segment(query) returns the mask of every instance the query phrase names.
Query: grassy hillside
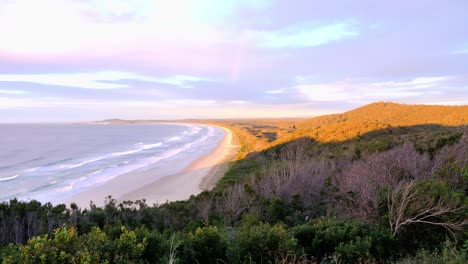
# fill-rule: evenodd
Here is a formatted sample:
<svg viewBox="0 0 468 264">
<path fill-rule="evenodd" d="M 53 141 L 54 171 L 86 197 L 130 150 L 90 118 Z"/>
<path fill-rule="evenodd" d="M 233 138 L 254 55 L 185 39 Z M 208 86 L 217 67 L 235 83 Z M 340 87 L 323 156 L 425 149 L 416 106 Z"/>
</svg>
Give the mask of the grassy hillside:
<svg viewBox="0 0 468 264">
<path fill-rule="evenodd" d="M 296 124 L 304 119 L 239 119 L 237 120 L 213 120 L 209 121 L 205 120 L 200 123 L 210 123 L 224 126 L 232 130 L 236 136 L 241 146 L 241 149 L 238 158 L 243 158 L 249 153 L 261 151 L 271 146 L 273 142 L 277 142 L 281 138 L 285 137 L 296 130 Z"/>
<path fill-rule="evenodd" d="M 314 118 L 297 123 L 297 130 L 281 139 L 279 142 L 285 142 L 297 138 L 305 136 L 313 138 L 318 141 L 324 142 L 335 141 L 342 141 L 367 133 L 371 131 L 428 124 L 435 124 L 445 126 L 456 126 L 468 124 L 468 106 L 447 106 L 425 105 L 410 105 L 391 103 L 380 102 L 374 103 L 340 114 L 330 115 Z"/>
<path fill-rule="evenodd" d="M 233 163 L 231 169 L 221 181 L 220 186 L 239 181 L 258 171 L 260 164 L 264 163 L 264 156 L 274 156 L 279 154 L 284 146 L 301 139 L 309 139 L 307 149 L 310 155 L 328 155 L 328 157 L 341 157 L 346 156 L 355 158 L 390 149 L 407 141 L 411 141 L 420 149 L 432 152 L 444 141 L 459 137 L 463 126 L 468 124 L 468 106 L 449 106 L 411 105 L 377 102 L 340 114 L 329 115 L 308 119 L 264 119 L 242 120 L 220 120 L 212 121 L 219 125 L 225 126 L 233 130 L 237 136 L 242 146 L 239 159 Z M 274 137 L 269 139 L 264 134 L 274 133 Z M 247 154 L 251 154 L 246 159 Z"/>
</svg>

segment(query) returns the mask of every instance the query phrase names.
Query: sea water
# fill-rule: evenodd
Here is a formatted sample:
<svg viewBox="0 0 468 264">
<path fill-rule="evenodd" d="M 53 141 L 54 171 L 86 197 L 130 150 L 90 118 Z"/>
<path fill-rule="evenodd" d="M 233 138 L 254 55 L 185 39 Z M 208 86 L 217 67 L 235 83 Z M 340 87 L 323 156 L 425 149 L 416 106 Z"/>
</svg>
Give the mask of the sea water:
<svg viewBox="0 0 468 264">
<path fill-rule="evenodd" d="M 22 200 L 30 200 L 35 199 L 40 201 L 58 203 L 65 200 L 72 195 L 93 188 L 122 175 L 142 170 L 155 170 L 168 171 L 164 166 L 173 166 L 175 160 L 179 165 L 180 169 L 212 151 L 224 136 L 224 131 L 220 128 L 202 125 L 182 124 L 0 124 L 0 202 L 15 198 Z"/>
</svg>

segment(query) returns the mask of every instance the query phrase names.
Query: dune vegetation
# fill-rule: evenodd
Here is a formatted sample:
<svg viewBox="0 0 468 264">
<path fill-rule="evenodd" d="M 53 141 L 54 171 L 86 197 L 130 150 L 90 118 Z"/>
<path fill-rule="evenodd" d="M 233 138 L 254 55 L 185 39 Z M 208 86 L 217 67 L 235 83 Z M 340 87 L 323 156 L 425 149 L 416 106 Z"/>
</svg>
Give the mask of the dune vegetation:
<svg viewBox="0 0 468 264">
<path fill-rule="evenodd" d="M 74 205 L 55 205 L 11 200 L 0 204 L 0 258 L 3 263 L 468 263 L 468 253 L 468 106 L 435 106 L 374 103 L 345 113 L 306 119 L 220 120 L 196 121 L 224 126 L 232 130 L 241 146 L 239 154 L 231 163 L 229 170 L 213 190 L 204 192 L 187 200 L 157 205 L 149 205 L 142 201 L 117 202 L 109 196 L 103 208 L 91 204 L 90 209 L 81 209 Z"/>
</svg>

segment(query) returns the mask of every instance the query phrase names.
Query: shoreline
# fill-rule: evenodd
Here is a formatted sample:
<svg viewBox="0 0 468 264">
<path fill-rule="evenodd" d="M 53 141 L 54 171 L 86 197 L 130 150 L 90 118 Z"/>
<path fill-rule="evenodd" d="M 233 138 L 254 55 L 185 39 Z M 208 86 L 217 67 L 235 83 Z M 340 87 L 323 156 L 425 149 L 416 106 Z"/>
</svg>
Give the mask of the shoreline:
<svg viewBox="0 0 468 264">
<path fill-rule="evenodd" d="M 230 129 L 220 126 L 216 125 L 212 125 L 220 128 L 224 130 L 226 134 L 215 149 L 207 156 L 203 157 L 190 165 L 189 168 L 195 168 L 203 162 L 205 158 L 215 155 L 222 155 L 223 158 L 222 161 L 216 164 L 211 168 L 210 172 L 206 175 L 202 181 L 199 186 L 204 191 L 208 191 L 214 188 L 219 180 L 222 178 L 229 168 L 229 164 L 236 156 L 240 147 L 234 136 L 232 131 Z"/>
<path fill-rule="evenodd" d="M 206 190 L 212 189 L 228 170 L 230 161 L 236 156 L 239 148 L 235 141 L 235 138 L 231 130 L 223 126 L 208 124 L 201 125 L 216 127 L 224 130 L 224 135 L 211 152 L 203 156 L 197 158 L 186 167 L 179 170 L 175 173 L 167 173 L 155 171 L 152 169 L 140 172 L 133 172 L 115 178 L 101 185 L 71 196 L 65 203 L 75 202 L 79 207 L 88 208 L 91 200 L 95 205 L 102 206 L 104 203 L 104 199 L 110 195 L 119 203 L 125 201 L 133 201 L 145 199 L 148 205 L 159 204 L 172 201 L 185 200 Z"/>
</svg>

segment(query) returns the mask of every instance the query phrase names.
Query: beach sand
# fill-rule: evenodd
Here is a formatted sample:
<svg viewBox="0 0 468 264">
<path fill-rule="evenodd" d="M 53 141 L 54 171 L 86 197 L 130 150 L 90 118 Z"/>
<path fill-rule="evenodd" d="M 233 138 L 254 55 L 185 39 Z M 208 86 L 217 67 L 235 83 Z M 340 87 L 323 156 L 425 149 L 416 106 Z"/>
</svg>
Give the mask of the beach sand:
<svg viewBox="0 0 468 264">
<path fill-rule="evenodd" d="M 176 173 L 166 174 L 162 171 L 154 171 L 150 170 L 146 171 L 131 173 L 117 177 L 101 185 L 75 195 L 70 198 L 68 203 L 75 202 L 80 208 L 88 208 L 91 200 L 97 205 L 102 206 L 104 202 L 104 198 L 110 195 L 119 202 L 129 200 L 133 201 L 145 199 L 148 205 L 161 204 L 169 201 L 184 200 L 203 191 L 212 189 L 220 178 L 224 175 L 229 166 L 229 162 L 236 156 L 238 150 L 238 146 L 232 133 L 229 129 L 219 126 L 218 127 L 225 130 L 225 134 L 223 138 L 215 148 L 207 155 L 193 162 L 187 167 Z"/>
</svg>

